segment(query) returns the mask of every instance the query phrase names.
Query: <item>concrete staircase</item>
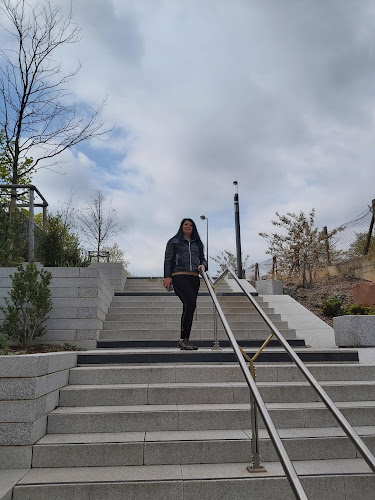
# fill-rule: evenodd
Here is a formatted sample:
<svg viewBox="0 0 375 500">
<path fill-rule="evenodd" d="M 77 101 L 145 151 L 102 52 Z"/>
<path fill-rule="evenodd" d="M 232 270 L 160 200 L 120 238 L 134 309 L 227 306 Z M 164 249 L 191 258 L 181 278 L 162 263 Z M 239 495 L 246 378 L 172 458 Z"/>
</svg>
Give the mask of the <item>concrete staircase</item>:
<svg viewBox="0 0 375 500">
<path fill-rule="evenodd" d="M 79 362 L 83 364 L 135 363 L 186 362 L 186 353 L 176 350 L 180 324 L 181 302 L 173 293 L 164 292 L 161 278 L 145 279 L 127 279 L 125 291 L 115 295 L 98 342 L 98 351 L 79 354 Z M 236 290 L 230 281 L 221 283 L 218 289 L 219 302 L 240 345 L 251 353 L 268 338 L 270 331 L 243 293 Z M 219 339 L 222 350 L 212 352 L 214 323 L 212 300 L 203 281 L 198 298 L 196 319 L 193 324 L 191 339 L 200 349 L 189 353 L 189 362 L 237 362 L 220 321 L 218 321 Z M 320 351 L 306 349 L 304 340 L 296 339 L 296 333 L 261 298 L 256 297 L 257 301 L 283 335 L 296 350 L 304 361 L 358 361 L 357 350 L 348 350 L 339 353 L 337 349 Z M 260 361 L 268 361 L 289 362 L 289 356 L 280 348 L 277 340 L 271 340 L 270 349 L 261 354 Z"/>
<path fill-rule="evenodd" d="M 79 355 L 79 366 L 71 370 L 69 384 L 60 391 L 59 407 L 48 415 L 48 433 L 33 448 L 33 467 L 14 488 L 13 500 L 60 500 L 70 498 L 75 500 L 120 499 L 164 500 L 247 499 L 292 499 L 293 495 L 265 430 L 261 424 L 261 456 L 266 473 L 249 474 L 251 425 L 249 407 L 249 391 L 240 370 L 224 342 L 224 333 L 220 331 L 222 351 L 212 352 L 212 304 L 203 287 L 198 300 L 198 315 L 191 338 L 201 343 L 198 352 L 177 351 L 176 345 L 181 307 L 178 298 L 159 290 L 154 281 L 128 280 L 125 291 L 114 299 L 96 350 Z M 296 367 L 283 358 L 277 343 L 268 349 L 275 359 L 264 357 L 257 365 L 258 386 L 310 499 L 375 499 L 375 477 L 306 382 Z M 295 348 L 302 355 L 314 355 L 319 362 L 306 361 L 309 368 L 373 452 L 375 448 L 375 367 L 358 364 L 355 350 L 313 351 L 302 344 Z M 225 284 L 220 299 L 238 341 L 249 352 L 268 335 L 245 300 Z M 296 340 L 294 331 L 288 329 L 264 302 L 259 302 L 291 343 Z M 106 348 L 105 342 L 116 342 Z"/>
</svg>

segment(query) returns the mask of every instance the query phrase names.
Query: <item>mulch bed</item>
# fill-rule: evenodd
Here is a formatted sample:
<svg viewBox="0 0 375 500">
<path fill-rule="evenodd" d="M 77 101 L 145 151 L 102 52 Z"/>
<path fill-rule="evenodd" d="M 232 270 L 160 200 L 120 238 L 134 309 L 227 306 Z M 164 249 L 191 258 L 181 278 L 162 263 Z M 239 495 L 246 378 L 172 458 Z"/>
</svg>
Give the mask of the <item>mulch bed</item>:
<svg viewBox="0 0 375 500">
<path fill-rule="evenodd" d="M 22 349 L 18 346 L 10 346 L 3 350 L 0 350 L 0 355 L 22 355 L 26 354 L 47 353 L 58 352 L 77 351 L 81 351 L 86 350 L 70 344 L 58 345 L 38 344 L 36 345 L 32 345 L 25 349 Z"/>
</svg>

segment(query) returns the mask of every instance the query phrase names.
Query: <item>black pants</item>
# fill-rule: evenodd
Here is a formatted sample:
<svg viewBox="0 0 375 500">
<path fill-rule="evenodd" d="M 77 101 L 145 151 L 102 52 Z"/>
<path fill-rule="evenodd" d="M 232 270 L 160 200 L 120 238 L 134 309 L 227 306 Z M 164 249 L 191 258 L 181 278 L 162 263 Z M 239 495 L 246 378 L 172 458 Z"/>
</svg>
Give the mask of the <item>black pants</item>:
<svg viewBox="0 0 375 500">
<path fill-rule="evenodd" d="M 181 338 L 185 339 L 189 339 L 191 329 L 193 320 L 193 316 L 196 308 L 196 301 L 200 285 L 200 280 L 198 276 L 188 275 L 176 275 L 172 277 L 172 281 L 175 294 L 179 297 L 183 305 L 183 310 L 181 318 Z"/>
</svg>

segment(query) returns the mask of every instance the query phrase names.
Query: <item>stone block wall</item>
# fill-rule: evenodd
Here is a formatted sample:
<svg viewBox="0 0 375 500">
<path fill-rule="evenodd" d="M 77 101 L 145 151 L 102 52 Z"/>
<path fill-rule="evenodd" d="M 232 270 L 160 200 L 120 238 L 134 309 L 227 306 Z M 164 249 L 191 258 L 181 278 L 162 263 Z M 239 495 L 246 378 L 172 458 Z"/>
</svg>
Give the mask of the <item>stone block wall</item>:
<svg viewBox="0 0 375 500">
<path fill-rule="evenodd" d="M 31 467 L 32 445 L 46 434 L 47 418 L 48 413 L 58 406 L 59 389 L 68 384 L 69 369 L 76 366 L 77 353 L 71 352 L 59 353 L 37 354 L 13 356 L 0 356 L 0 469 L 26 469 Z"/>
<path fill-rule="evenodd" d="M 325 276 L 328 274 L 329 276 L 344 275 L 349 275 L 353 276 L 370 281 L 375 281 L 375 254 L 373 253 L 365 256 L 359 257 L 354 258 L 346 262 L 331 266 L 322 271 L 318 273 L 318 276 Z"/>
<path fill-rule="evenodd" d="M 53 308 L 49 314 L 49 318 L 46 323 L 47 331 L 45 335 L 35 340 L 39 343 L 62 344 L 66 342 L 88 349 L 94 349 L 114 294 L 114 290 L 101 270 L 97 267 L 79 268 L 65 268 L 44 268 L 52 273 L 53 277 L 50 287 L 53 301 Z M 5 300 L 12 285 L 10 275 L 15 272 L 16 268 L 0 268 L 0 305 L 5 306 Z M 0 322 L 4 316 L 0 311 Z"/>
<path fill-rule="evenodd" d="M 89 267 L 92 268 L 96 268 L 101 270 L 109 282 L 112 288 L 116 292 L 120 292 L 124 291 L 125 284 L 127 278 L 124 267 L 121 263 L 91 263 Z"/>
<path fill-rule="evenodd" d="M 340 347 L 375 347 L 375 316 L 371 315 L 346 315 L 344 316 L 334 317 L 333 322 L 336 345 Z"/>
<path fill-rule="evenodd" d="M 256 290 L 259 294 L 260 295 L 283 295 L 283 285 L 281 281 L 279 280 L 267 279 L 269 280 L 260 280 L 256 281 Z"/>
</svg>

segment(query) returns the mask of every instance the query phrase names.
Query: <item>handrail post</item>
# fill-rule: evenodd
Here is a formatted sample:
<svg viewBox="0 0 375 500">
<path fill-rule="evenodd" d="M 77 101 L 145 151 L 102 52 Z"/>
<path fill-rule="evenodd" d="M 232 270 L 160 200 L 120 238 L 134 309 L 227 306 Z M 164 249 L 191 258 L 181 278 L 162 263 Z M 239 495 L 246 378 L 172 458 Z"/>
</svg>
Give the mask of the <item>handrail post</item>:
<svg viewBox="0 0 375 500">
<path fill-rule="evenodd" d="M 221 350 L 218 339 L 218 327 L 217 314 L 217 310 L 215 306 L 215 304 L 213 301 L 213 315 L 214 335 L 214 344 L 212 350 Z M 216 288 L 213 284 L 212 289 L 215 295 L 216 295 Z M 217 282 L 216 286 L 218 285 L 218 283 Z"/>
<path fill-rule="evenodd" d="M 44 203 L 43 205 L 43 232 L 46 232 L 47 228 L 47 207 Z"/>
<path fill-rule="evenodd" d="M 265 471 L 265 468 L 260 465 L 260 456 L 259 449 L 260 451 L 259 437 L 258 416 L 257 405 L 253 394 L 250 389 L 250 396 L 251 418 L 252 437 L 251 442 L 251 452 L 252 456 L 251 461 L 251 465 L 247 469 L 251 472 Z M 251 375 L 253 378 L 254 382 L 256 382 L 255 368 L 252 360 L 250 358 L 249 366 Z"/>
<path fill-rule="evenodd" d="M 213 312 L 214 330 L 214 343 L 213 350 L 221 350 L 218 339 L 218 330 L 217 311 L 214 303 L 213 306 Z"/>
<path fill-rule="evenodd" d="M 29 194 L 29 239 L 28 260 L 30 262 L 34 260 L 34 191 L 33 187 L 30 187 Z"/>
</svg>

